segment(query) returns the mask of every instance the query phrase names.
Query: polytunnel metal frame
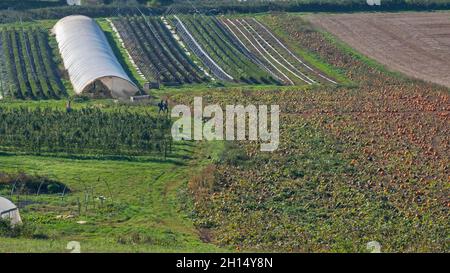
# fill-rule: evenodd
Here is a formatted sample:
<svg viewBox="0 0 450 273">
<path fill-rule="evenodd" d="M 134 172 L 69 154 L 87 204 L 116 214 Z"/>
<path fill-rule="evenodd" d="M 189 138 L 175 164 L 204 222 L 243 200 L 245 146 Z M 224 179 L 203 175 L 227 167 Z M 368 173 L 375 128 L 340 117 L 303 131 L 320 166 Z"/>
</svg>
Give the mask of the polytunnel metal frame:
<svg viewBox="0 0 450 273">
<path fill-rule="evenodd" d="M 116 57 L 105 35 L 97 23 L 91 18 L 81 15 L 72 15 L 59 20 L 52 29 L 53 34 L 55 35 L 62 58 L 76 93 L 80 94 L 85 92 L 87 88 L 98 81 L 101 81 L 111 93 L 112 97 L 127 99 L 139 92 L 139 89 L 128 76 Z"/>
</svg>

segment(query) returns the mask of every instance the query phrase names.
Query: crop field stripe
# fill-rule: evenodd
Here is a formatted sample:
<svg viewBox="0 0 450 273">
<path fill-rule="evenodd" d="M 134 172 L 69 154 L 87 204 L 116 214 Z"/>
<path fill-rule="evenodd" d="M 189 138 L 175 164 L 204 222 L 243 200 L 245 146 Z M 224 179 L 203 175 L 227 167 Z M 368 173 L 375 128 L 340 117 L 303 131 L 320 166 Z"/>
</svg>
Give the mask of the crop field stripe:
<svg viewBox="0 0 450 273">
<path fill-rule="evenodd" d="M 154 43 L 155 37 L 158 45 L 155 45 L 155 49 L 159 52 L 161 58 L 164 60 L 163 63 L 166 64 L 167 68 L 171 73 L 174 81 L 176 81 L 181 84 L 185 82 L 192 83 L 193 79 L 189 76 L 189 72 L 184 70 L 184 66 L 177 60 L 169 49 L 169 47 L 161 37 L 160 34 L 155 27 L 154 20 L 150 20 L 150 23 L 147 16 L 145 16 L 139 8 L 138 9 L 146 26 L 146 30 L 143 31 L 147 37 L 149 43 Z M 143 26 L 142 21 L 138 23 L 141 27 Z"/>
<path fill-rule="evenodd" d="M 186 71 L 192 76 L 193 81 L 198 83 L 203 82 L 200 75 L 201 71 L 185 54 L 177 44 L 176 40 L 172 36 L 170 31 L 165 27 L 164 23 L 160 20 L 155 20 L 154 22 L 156 30 L 160 34 L 162 38 L 169 47 L 172 54 L 177 61 L 181 63 Z"/>
<path fill-rule="evenodd" d="M 64 88 L 59 76 L 56 72 L 56 66 L 52 59 L 52 55 L 50 47 L 48 43 L 48 39 L 47 34 L 42 29 L 38 29 L 38 30 L 34 32 L 36 38 L 38 50 L 37 50 L 43 65 L 45 69 L 45 75 L 49 83 L 50 94 L 52 94 L 55 99 L 60 98 L 67 95 L 65 88 Z"/>
<path fill-rule="evenodd" d="M 23 55 L 21 54 L 22 48 L 20 44 L 19 38 L 18 35 L 17 30 L 13 30 L 11 33 L 12 47 L 13 47 L 14 55 L 15 62 L 18 67 L 18 72 L 19 72 L 18 76 L 20 83 L 22 95 L 23 95 L 29 98 L 32 98 L 32 96 L 30 84 L 27 78 L 27 72 L 24 61 L 23 60 Z"/>
<path fill-rule="evenodd" d="M 208 38 L 208 41 L 204 41 L 209 44 L 212 43 L 212 49 L 216 51 L 217 56 L 219 59 L 221 55 L 228 58 L 221 58 L 231 70 L 233 70 L 230 64 L 235 63 L 237 67 L 236 60 L 238 63 L 242 61 L 240 59 L 236 59 L 237 55 L 222 38 L 216 34 L 215 29 L 211 29 L 207 30 L 204 24 L 208 24 L 208 20 L 204 19 L 205 18 L 200 17 L 201 20 L 197 19 L 198 20 L 190 20 L 191 24 L 196 28 L 197 32 L 203 35 Z M 227 54 L 227 50 L 229 50 L 231 54 Z"/>
<path fill-rule="evenodd" d="M 175 20 L 173 20 L 168 17 L 161 17 L 162 27 L 164 31 L 168 33 L 171 38 L 176 41 L 177 47 L 186 58 L 188 62 L 194 66 L 202 75 L 203 81 L 207 82 L 214 79 L 213 74 L 208 71 L 208 67 L 205 65 L 205 61 L 201 59 L 197 53 L 193 51 L 192 46 L 188 44 L 185 38 L 177 29 Z M 172 26 L 170 22 L 175 25 Z"/>
<path fill-rule="evenodd" d="M 249 59 L 249 61 L 256 65 L 261 69 L 270 75 L 273 79 L 277 81 L 281 81 L 281 79 L 269 69 L 244 45 L 240 39 L 237 39 L 234 34 L 232 29 L 227 25 L 220 21 L 215 17 L 213 17 L 213 22 L 211 23 L 215 24 L 222 34 L 226 36 L 234 46 L 235 47 L 245 56 Z"/>
<path fill-rule="evenodd" d="M 258 53 L 264 59 L 277 71 L 285 78 L 290 85 L 294 85 L 294 82 L 282 71 L 269 60 L 258 48 L 245 34 L 233 21 L 229 19 L 224 19 L 226 20 L 235 27 L 235 28 L 250 44 Z M 239 39 L 237 35 L 235 34 L 238 39 Z"/>
<path fill-rule="evenodd" d="M 151 21 L 146 21 L 147 25 L 151 31 L 151 32 L 156 38 L 164 52 L 164 53 L 167 57 L 176 70 L 181 76 L 181 83 L 185 82 L 190 83 L 192 83 L 193 79 L 192 78 L 187 71 L 186 71 L 184 66 L 173 53 L 170 49 L 168 44 L 162 38 L 160 34 L 157 30 L 154 23 L 154 20 L 149 20 Z"/>
<path fill-rule="evenodd" d="M 247 65 L 249 64 L 244 61 L 245 59 L 246 58 L 242 58 L 241 59 L 242 55 L 225 37 L 227 36 L 223 33 L 219 33 L 217 27 L 218 26 L 212 25 L 210 18 L 204 18 L 203 22 L 204 22 L 210 27 L 215 38 L 219 39 L 221 43 L 223 43 L 228 50 L 234 55 L 233 60 L 237 60 L 239 62 L 243 65 Z M 203 28 L 202 29 L 206 31 L 205 25 L 201 24 L 199 25 Z"/>
<path fill-rule="evenodd" d="M 159 81 L 160 77 L 154 64 L 150 60 L 148 56 L 145 53 L 144 49 L 140 46 L 140 42 L 137 38 L 133 30 L 130 26 L 127 19 L 123 18 L 117 19 L 115 25 L 121 35 L 122 35 L 124 44 L 129 50 L 129 52 L 146 79 L 149 81 L 155 80 Z"/>
<path fill-rule="evenodd" d="M 9 31 L 8 29 L 3 29 L 2 32 L 2 37 L 4 49 L 3 53 L 4 53 L 9 79 L 9 83 L 8 87 L 9 93 L 10 96 L 16 98 L 21 98 L 21 93 L 19 88 L 18 87 L 18 80 L 17 76 L 16 67 L 14 61 L 12 49 L 12 44 Z"/>
<path fill-rule="evenodd" d="M 306 81 L 310 84 L 316 83 L 316 81 L 315 81 L 302 72 L 290 62 L 275 48 L 255 29 L 251 25 L 248 21 L 244 20 L 243 20 L 262 41 L 280 57 L 282 61 L 283 61 L 294 70 L 298 73 L 304 77 L 309 81 Z"/>
<path fill-rule="evenodd" d="M 181 84 L 184 82 L 189 82 L 189 80 L 186 76 L 182 70 L 182 66 L 178 63 L 171 53 L 167 50 L 167 46 L 163 42 L 158 34 L 151 24 L 147 21 L 147 17 L 138 23 L 142 30 L 148 41 L 154 44 L 154 47 L 158 53 L 163 62 L 172 76 L 173 81 Z"/>
<path fill-rule="evenodd" d="M 264 25 L 254 18 L 251 19 L 257 24 L 268 34 L 284 49 L 288 52 L 289 56 L 290 55 L 309 70 L 315 73 L 320 77 L 332 83 L 337 84 L 337 82 L 327 77 L 321 73 L 315 70 L 311 67 L 305 63 L 295 54 L 277 38 L 271 31 L 267 29 Z"/>
<path fill-rule="evenodd" d="M 155 20 L 150 20 L 149 21 L 147 17 L 145 17 L 145 21 L 151 33 L 157 40 L 165 55 L 169 60 L 172 65 L 175 69 L 181 76 L 180 83 L 187 82 L 187 83 L 191 83 L 193 82 L 192 75 L 191 77 L 187 71 L 186 71 L 184 66 L 173 53 L 170 49 L 169 44 L 163 39 L 158 31 L 155 26 Z"/>
<path fill-rule="evenodd" d="M 9 82 L 7 72 L 7 65 L 5 56 L 4 45 L 3 35 L 0 35 L 0 100 L 4 98 L 3 97 L 7 96 L 8 92 L 6 88 L 9 86 Z"/>
<path fill-rule="evenodd" d="M 270 74 L 276 79 L 280 81 L 284 81 L 277 75 L 255 56 L 241 40 L 231 27 L 226 23 L 223 20 L 222 22 L 216 19 L 216 23 L 222 25 L 224 25 L 229 31 L 231 33 L 230 38 L 236 41 L 236 46 L 241 47 L 243 52 L 256 64 L 258 65 L 265 70 Z"/>
<path fill-rule="evenodd" d="M 214 35 L 219 38 L 234 55 L 237 60 L 242 64 L 242 68 L 247 71 L 249 77 L 258 78 L 258 81 L 273 81 L 273 79 L 270 79 L 271 74 L 261 67 L 251 59 L 242 47 L 236 46 L 236 44 L 231 37 L 230 33 L 219 24 L 217 24 L 217 19 L 214 17 L 206 17 L 206 21 L 208 25 L 212 28 Z"/>
<path fill-rule="evenodd" d="M 128 26 L 128 30 L 132 33 L 133 37 L 138 44 L 138 48 L 142 51 L 141 55 L 143 55 L 141 57 L 145 56 L 144 58 L 148 59 L 148 61 L 143 61 L 142 63 L 143 65 L 147 65 L 149 67 L 153 67 L 153 69 L 149 69 L 150 72 L 152 72 L 153 76 L 157 78 L 159 82 L 160 81 L 164 81 L 167 76 L 165 69 L 161 68 L 161 63 L 160 65 L 159 61 L 154 59 L 154 54 L 152 50 L 149 51 L 149 50 L 146 44 L 142 39 L 142 35 L 134 25 L 132 22 L 132 19 L 128 18 L 127 17 L 125 22 Z"/>
<path fill-rule="evenodd" d="M 186 42 L 193 52 L 204 62 L 205 66 L 209 67 L 214 74 L 220 79 L 226 81 L 233 81 L 234 79 L 221 68 L 204 50 L 187 29 L 183 23 L 178 16 L 174 15 L 177 24 L 181 29 L 181 33 L 180 31 L 181 36 L 185 38 Z"/>
<path fill-rule="evenodd" d="M 239 19 L 235 20 L 249 33 L 263 50 L 268 56 L 287 71 L 296 77 L 305 82 L 308 84 L 312 84 L 308 79 L 296 73 L 287 67 L 271 54 L 258 40 L 256 36 L 261 40 L 261 42 L 265 43 L 265 41 L 253 28 L 253 27 L 244 20 L 240 21 Z M 245 23 L 245 27 L 243 23 Z M 247 29 L 249 28 L 250 30 Z"/>
<path fill-rule="evenodd" d="M 160 76 L 160 81 L 165 82 L 171 81 L 172 76 L 159 57 L 155 51 L 152 44 L 147 41 L 144 36 L 141 30 L 137 25 L 134 18 L 128 18 L 127 21 L 131 30 L 132 30 L 139 43 L 139 47 L 143 50 L 144 54 L 148 57 L 151 63 L 156 68 L 155 73 Z"/>
<path fill-rule="evenodd" d="M 202 45 L 202 47 L 209 56 L 227 73 L 235 80 L 235 76 L 231 68 L 228 58 L 221 58 L 222 54 L 220 53 L 221 49 L 216 43 L 212 42 L 210 43 L 211 38 L 203 31 L 199 28 L 195 22 L 191 21 L 191 19 L 183 16 L 184 24 L 187 29 L 192 35 L 197 42 Z"/>
<path fill-rule="evenodd" d="M 41 56 L 39 54 L 39 50 L 37 50 L 36 45 L 36 41 L 32 31 L 31 31 L 27 33 L 28 39 L 31 49 L 31 53 L 34 60 L 35 69 L 40 83 L 42 95 L 47 98 L 54 97 L 54 95 L 50 93 L 47 75 L 46 75 L 44 66 L 42 62 Z"/>
<path fill-rule="evenodd" d="M 21 26 L 23 27 L 9 27 L 1 29 L 2 50 L 4 59 L 3 64 L 8 73 L 3 75 L 3 77 L 7 76 L 8 85 L 1 88 L 9 90 L 8 96 L 17 99 L 48 99 L 52 98 L 57 99 L 66 94 L 59 76 L 56 72 L 56 68 L 46 32 L 39 27 Z M 3 78 L 2 83 L 5 82 Z"/>
<path fill-rule="evenodd" d="M 55 97 L 55 98 L 59 98 L 63 97 L 67 95 L 65 88 L 64 88 L 59 75 L 57 75 L 56 70 L 56 66 L 52 58 L 52 54 L 51 49 L 48 43 L 48 34 L 44 32 L 45 31 L 41 29 L 39 29 L 35 32 L 37 37 L 39 49 L 38 51 L 41 55 L 42 60 L 44 65 L 47 77 L 50 82 L 51 89 Z"/>
<path fill-rule="evenodd" d="M 34 63 L 32 57 L 30 53 L 29 47 L 25 38 L 25 32 L 23 28 L 21 28 L 18 33 L 21 46 L 23 59 L 25 64 L 25 69 L 26 67 L 28 81 L 30 84 L 32 95 L 33 98 L 37 98 L 42 97 L 42 95 L 39 90 L 41 88 L 37 86 L 38 84 L 36 80 L 36 75 L 34 67 Z"/>
<path fill-rule="evenodd" d="M 124 40 L 122 36 L 118 30 L 117 26 L 115 24 L 111 19 L 107 18 L 106 19 L 106 20 L 109 24 L 117 39 L 121 45 L 126 54 L 126 56 L 129 60 L 131 64 L 136 71 L 140 78 L 144 80 L 147 80 L 145 76 L 137 64 L 135 60 L 134 60 L 125 44 Z"/>
<path fill-rule="evenodd" d="M 290 85 L 295 85 L 293 81 L 282 71 L 268 59 L 266 55 L 264 55 L 261 51 L 239 27 L 232 21 L 228 19 L 227 19 L 241 34 L 252 46 L 254 48 L 255 48 L 258 53 L 263 59 L 267 61 L 268 65 L 269 64 L 285 78 Z M 255 40 L 257 43 L 259 42 Z M 259 46 L 261 46 L 260 43 Z M 263 48 L 262 48 L 263 50 L 265 49 Z"/>
<path fill-rule="evenodd" d="M 284 62 L 294 70 L 302 76 L 297 75 L 294 73 L 290 71 L 291 73 L 295 75 L 302 80 L 310 84 L 316 83 L 313 79 L 309 78 L 306 74 L 303 73 L 299 70 L 281 55 L 275 48 L 262 37 L 260 33 L 253 28 L 247 21 L 243 20 L 248 27 L 258 36 L 258 38 L 280 57 L 282 62 Z M 306 77 L 306 81 L 305 79 Z"/>
<path fill-rule="evenodd" d="M 213 24 L 210 17 L 203 17 L 203 22 L 199 24 L 203 30 L 207 31 L 206 26 L 213 30 L 208 32 L 215 43 L 219 45 L 223 45 L 224 47 L 223 51 L 225 55 L 230 55 L 230 61 L 237 67 L 235 68 L 241 69 L 245 72 L 247 77 L 264 77 L 259 68 L 260 67 L 255 66 L 248 60 L 246 56 L 241 53 L 232 43 L 226 39 L 227 36 L 222 33 L 219 33 L 217 26 Z"/>
<path fill-rule="evenodd" d="M 156 66 L 158 70 L 163 76 L 162 82 L 173 81 L 173 76 L 167 67 L 163 62 L 160 51 L 156 50 L 154 44 L 150 41 L 148 41 L 147 37 L 144 33 L 138 22 L 136 22 L 135 18 L 130 18 L 129 21 L 130 25 L 132 28 L 145 52 Z"/>
<path fill-rule="evenodd" d="M 174 64 L 173 64 L 171 59 L 167 57 L 161 47 L 157 38 L 150 35 L 151 30 L 148 26 L 148 24 L 144 24 L 142 21 L 138 21 L 137 18 L 134 18 L 136 25 L 139 29 L 140 32 L 145 40 L 145 43 L 150 45 L 154 52 L 156 52 L 157 57 L 160 62 L 161 66 L 164 67 L 168 74 L 168 78 L 169 78 L 171 82 L 177 82 L 181 83 L 183 80 L 178 73 L 178 70 Z"/>
</svg>

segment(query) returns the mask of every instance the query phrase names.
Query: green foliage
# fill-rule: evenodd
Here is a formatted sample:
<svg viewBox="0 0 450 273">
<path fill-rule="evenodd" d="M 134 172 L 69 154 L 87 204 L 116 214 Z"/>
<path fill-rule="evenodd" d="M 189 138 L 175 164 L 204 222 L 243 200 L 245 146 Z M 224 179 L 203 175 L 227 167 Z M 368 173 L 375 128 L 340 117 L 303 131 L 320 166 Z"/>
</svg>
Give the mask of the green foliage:
<svg viewBox="0 0 450 273">
<path fill-rule="evenodd" d="M 171 122 L 166 116 L 155 117 L 149 114 L 137 114 L 130 111 L 103 111 L 94 108 L 90 109 L 74 110 L 68 113 L 47 108 L 25 109 L 27 108 L 9 109 L 0 108 L 0 148 L 7 151 L 16 151 L 32 153 L 55 153 L 109 155 L 143 155 L 154 154 L 167 155 L 171 147 L 171 136 L 170 132 Z"/>
<path fill-rule="evenodd" d="M 227 142 L 225 151 L 224 152 L 221 156 L 219 162 L 223 164 L 227 164 L 235 166 L 242 165 L 249 159 L 248 155 L 238 146 L 231 143 L 233 142 Z"/>
<path fill-rule="evenodd" d="M 20 237 L 25 238 L 33 238 L 35 234 L 35 229 L 33 225 L 26 224 L 22 224 L 12 225 L 10 220 L 0 218 L 0 237 L 16 238 Z"/>
</svg>

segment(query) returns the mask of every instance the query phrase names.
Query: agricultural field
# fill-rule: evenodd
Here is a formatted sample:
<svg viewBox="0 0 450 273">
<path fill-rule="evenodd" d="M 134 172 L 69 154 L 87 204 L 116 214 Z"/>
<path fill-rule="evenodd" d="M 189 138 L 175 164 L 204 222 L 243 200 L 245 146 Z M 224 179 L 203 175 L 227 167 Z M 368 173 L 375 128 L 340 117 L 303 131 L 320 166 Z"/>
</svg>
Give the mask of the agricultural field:
<svg viewBox="0 0 450 273">
<path fill-rule="evenodd" d="M 449 80 L 450 16 L 448 12 L 356 13 L 341 14 L 296 12 L 290 1 L 276 1 L 273 6 L 291 12 L 264 12 L 268 4 L 255 1 L 240 4 L 217 0 L 230 13 L 193 11 L 183 12 L 181 0 L 165 12 L 142 5 L 134 9 L 111 5 L 67 8 L 23 11 L 23 15 L 43 12 L 46 19 L 32 18 L 0 24 L 0 196 L 11 200 L 20 212 L 22 224 L 16 225 L 0 218 L 0 252 L 69 252 L 68 242 L 80 242 L 81 252 L 294 252 L 370 252 L 367 242 L 379 242 L 382 252 L 448 252 L 450 193 L 450 105 Z M 224 109 L 228 106 L 279 106 L 279 147 L 270 153 L 261 149 L 262 140 L 190 140 L 191 127 L 178 141 L 173 127 L 182 112 L 191 112 L 185 120 L 207 127 L 213 117 L 191 118 L 192 111 L 196 115 L 193 97 L 201 97 L 205 113 L 207 106 Z M 59 54 L 70 41 L 61 31 L 86 27 L 74 38 L 79 46 L 73 54 Z M 89 14 L 63 18 L 55 15 L 56 11 L 72 14 Z M 77 63 L 88 49 L 93 60 Z M 354 0 L 347 0 L 345 6 L 351 8 Z M 304 1 L 297 1 L 296 8 L 306 5 Z M 265 130 L 260 122 L 257 132 Z M 202 0 L 202 6 L 214 5 Z"/>
<path fill-rule="evenodd" d="M 393 70 L 401 72 L 413 78 L 417 78 L 450 87 L 450 69 L 448 65 L 450 61 L 450 13 L 446 12 L 438 13 L 425 13 L 377 14 L 368 14 L 312 16 L 311 21 L 316 25 L 331 33 L 357 50 Z"/>
<path fill-rule="evenodd" d="M 281 144 L 277 151 L 269 155 L 259 151 L 258 143 L 244 142 L 227 147 L 224 157 L 226 164 L 214 165 L 189 181 L 189 187 L 196 201 L 195 223 L 208 232 L 213 242 L 222 246 L 233 245 L 237 249 L 271 250 L 285 252 L 365 252 L 365 241 L 378 240 L 385 252 L 444 252 L 449 249 L 447 244 L 449 203 L 449 114 L 450 98 L 447 88 L 404 77 L 388 71 L 327 34 L 316 31 L 304 17 L 293 15 L 281 17 L 261 16 L 271 29 L 301 43 L 304 48 L 316 54 L 345 73 L 358 87 L 331 87 L 281 91 L 268 89 L 255 92 L 236 90 L 229 93 L 207 92 L 210 103 L 232 104 L 235 100 L 243 103 L 278 104 L 283 111 L 281 115 Z M 189 101 L 191 97 L 180 95 L 179 99 Z"/>
<path fill-rule="evenodd" d="M 9 96 L 18 99 L 58 99 L 66 96 L 66 91 L 60 80 L 48 41 L 48 34 L 45 29 L 38 27 L 4 27 L 0 29 L 0 48 L 1 52 L 0 63 L 1 78 L 0 93 L 3 97 Z"/>
<path fill-rule="evenodd" d="M 63 111 L 52 110 L 48 108 L 44 109 L 37 108 L 32 110 L 20 108 L 18 109 L 0 109 L 0 118 L 1 122 L 0 129 L 2 136 L 0 143 L 1 150 L 32 153 L 54 153 L 98 155 L 150 155 L 156 153 L 166 155 L 171 152 L 171 142 L 170 127 L 171 121 L 165 116 L 155 116 L 147 112 L 137 114 L 126 110 L 105 112 L 94 108 L 77 110 L 67 113 Z"/>
<path fill-rule="evenodd" d="M 136 64 L 143 75 L 149 82 L 160 82 L 165 85 L 176 85 L 198 83 L 206 82 L 208 79 L 193 62 L 180 47 L 172 36 L 169 30 L 163 25 L 162 21 L 155 18 L 129 17 L 125 17 L 114 20 L 114 25 L 130 54 L 133 60 L 136 60 Z"/>
<path fill-rule="evenodd" d="M 235 27 L 239 20 L 232 20 L 210 16 L 169 15 L 165 17 L 147 16 L 122 16 L 111 18 L 101 18 L 97 20 L 124 69 L 137 85 L 143 88 L 148 82 L 148 88 L 181 87 L 217 85 L 221 86 L 248 85 L 274 86 L 287 85 L 338 84 L 346 81 L 341 75 L 313 57 L 306 60 L 291 49 L 271 32 L 260 22 L 254 19 L 241 19 L 254 31 L 253 35 L 244 28 L 238 32 Z M 56 99 L 68 99 L 73 92 L 69 76 L 58 51 L 57 44 L 51 30 L 56 21 L 49 20 L 34 24 L 27 23 L 7 24 L 1 26 L 0 53 L 0 94 L 2 98 L 41 100 Z M 242 36 L 243 31 L 252 37 Z"/>
<path fill-rule="evenodd" d="M 201 49 L 210 58 L 214 61 L 214 66 L 222 72 L 223 76 L 216 72 L 213 73 L 224 80 L 242 82 L 249 84 L 276 84 L 277 80 L 269 73 L 265 66 L 259 67 L 260 62 L 254 58 L 248 50 L 239 46 L 220 22 L 215 17 L 205 16 L 200 17 L 184 16 L 175 16 L 172 21 L 178 30 L 186 30 L 185 36 L 192 37 L 193 41 L 185 43 L 194 44 L 201 44 Z"/>
<path fill-rule="evenodd" d="M 254 18 L 248 19 L 230 19 L 226 18 L 221 20 L 222 24 L 231 32 L 236 40 L 248 51 L 258 57 L 263 65 L 286 85 L 305 84 L 314 84 L 320 82 L 337 84 L 337 82 L 326 76 L 306 63 L 297 56 L 289 49 L 269 30 L 260 22 Z"/>
</svg>

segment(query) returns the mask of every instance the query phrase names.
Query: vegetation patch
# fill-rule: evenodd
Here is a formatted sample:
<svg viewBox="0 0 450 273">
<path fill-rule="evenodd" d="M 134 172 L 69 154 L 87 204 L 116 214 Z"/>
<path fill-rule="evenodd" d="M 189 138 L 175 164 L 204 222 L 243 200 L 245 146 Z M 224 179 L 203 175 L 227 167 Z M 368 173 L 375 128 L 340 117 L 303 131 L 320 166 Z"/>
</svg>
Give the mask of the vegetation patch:
<svg viewBox="0 0 450 273">
<path fill-rule="evenodd" d="M 6 190 L 11 191 L 15 194 L 47 194 L 66 193 L 70 193 L 70 189 L 62 183 L 44 176 L 35 176 L 20 172 L 16 174 L 9 174 L 0 172 L 0 192 Z"/>
<path fill-rule="evenodd" d="M 192 190 L 197 190 L 193 219 L 200 229 L 208 229 L 214 243 L 239 249 L 305 252 L 365 252 L 367 242 L 375 240 L 381 243 L 383 252 L 446 251 L 448 222 L 448 147 L 450 131 L 448 120 L 449 95 L 446 88 L 423 82 L 396 77 L 351 55 L 348 51 L 329 41 L 319 32 L 296 27 L 307 22 L 297 19 L 285 20 L 281 15 L 268 18 L 287 32 L 290 38 L 335 67 L 357 86 L 328 86 L 299 90 L 256 90 L 234 89 L 225 95 L 212 91 L 203 95 L 212 104 L 228 105 L 238 101 L 242 104 L 280 104 L 280 147 L 275 153 L 267 154 L 259 151 L 258 143 L 241 143 L 230 152 L 232 159 L 215 166 L 216 170 L 209 180 L 200 180 Z"/>
</svg>

